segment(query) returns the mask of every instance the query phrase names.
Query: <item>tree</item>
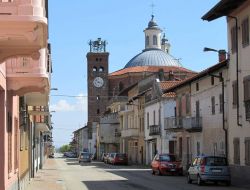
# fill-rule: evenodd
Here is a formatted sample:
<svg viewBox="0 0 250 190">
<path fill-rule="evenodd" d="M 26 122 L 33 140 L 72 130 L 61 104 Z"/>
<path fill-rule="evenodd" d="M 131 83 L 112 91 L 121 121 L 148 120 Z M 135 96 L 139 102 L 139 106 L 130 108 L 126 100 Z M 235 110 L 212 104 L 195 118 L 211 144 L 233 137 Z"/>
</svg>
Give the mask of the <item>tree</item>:
<svg viewBox="0 0 250 190">
<path fill-rule="evenodd" d="M 71 147 L 70 145 L 62 145 L 59 150 L 61 153 L 67 152 L 70 151 Z"/>
</svg>

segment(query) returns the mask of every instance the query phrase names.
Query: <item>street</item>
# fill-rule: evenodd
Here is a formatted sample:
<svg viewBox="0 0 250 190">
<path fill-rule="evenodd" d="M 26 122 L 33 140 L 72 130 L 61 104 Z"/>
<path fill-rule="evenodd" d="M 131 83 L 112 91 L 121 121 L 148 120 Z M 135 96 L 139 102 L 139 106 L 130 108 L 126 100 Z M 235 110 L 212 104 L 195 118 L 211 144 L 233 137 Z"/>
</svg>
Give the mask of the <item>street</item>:
<svg viewBox="0 0 250 190">
<path fill-rule="evenodd" d="M 118 166 L 108 165 L 101 162 L 84 163 L 80 165 L 76 159 L 72 158 L 68 158 L 56 157 L 58 158 L 46 160 L 55 164 L 49 167 L 47 165 L 46 169 L 41 170 L 43 177 L 39 176 L 37 186 L 35 178 L 28 187 L 28 190 L 39 190 L 39 187 L 43 189 L 50 190 L 50 187 L 54 190 L 113 190 L 111 189 L 123 190 L 127 189 L 132 190 L 153 190 L 155 189 L 160 190 L 164 190 L 168 189 L 173 190 L 196 190 L 200 189 L 204 190 L 211 189 L 221 190 L 226 189 L 230 189 L 235 190 L 239 189 L 243 190 L 242 188 L 234 187 L 228 187 L 223 184 L 216 185 L 211 183 L 200 187 L 196 184 L 187 184 L 185 176 L 156 176 L 151 174 L 151 170 L 143 166 Z M 44 184 L 48 186 L 45 187 L 42 182 L 44 177 Z M 54 173 L 50 173 L 46 174 L 46 172 L 50 172 L 53 171 Z M 50 186 L 47 184 L 51 182 Z M 53 179 L 55 184 L 52 183 Z"/>
</svg>

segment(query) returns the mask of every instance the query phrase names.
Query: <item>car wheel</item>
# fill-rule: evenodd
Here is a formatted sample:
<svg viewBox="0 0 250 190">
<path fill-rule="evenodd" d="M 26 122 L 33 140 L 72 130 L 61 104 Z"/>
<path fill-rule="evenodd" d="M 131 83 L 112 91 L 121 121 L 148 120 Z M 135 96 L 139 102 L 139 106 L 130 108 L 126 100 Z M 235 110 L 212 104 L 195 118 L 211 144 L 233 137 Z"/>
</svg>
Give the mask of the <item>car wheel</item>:
<svg viewBox="0 0 250 190">
<path fill-rule="evenodd" d="M 191 179 L 189 174 L 187 174 L 187 181 L 190 185 L 192 183 L 192 179 Z"/>
<path fill-rule="evenodd" d="M 203 185 L 203 182 L 200 176 L 198 175 L 197 179 L 197 183 L 199 186 Z"/>
</svg>

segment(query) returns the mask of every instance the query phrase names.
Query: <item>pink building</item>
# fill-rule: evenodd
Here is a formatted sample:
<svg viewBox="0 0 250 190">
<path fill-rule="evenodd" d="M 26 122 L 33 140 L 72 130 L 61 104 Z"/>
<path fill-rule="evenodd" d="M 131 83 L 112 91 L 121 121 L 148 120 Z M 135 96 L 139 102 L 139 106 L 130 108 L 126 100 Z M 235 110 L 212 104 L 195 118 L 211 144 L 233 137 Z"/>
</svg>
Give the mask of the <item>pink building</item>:
<svg viewBox="0 0 250 190">
<path fill-rule="evenodd" d="M 9 190 L 24 189 L 31 175 L 33 161 L 30 159 L 33 153 L 32 145 L 31 134 L 35 134 L 34 129 L 35 123 L 34 115 L 45 114 L 40 112 L 31 113 L 33 106 L 41 106 L 46 107 L 46 112 L 48 105 L 48 97 L 50 86 L 50 66 L 48 46 L 48 28 L 47 24 L 48 4 L 48 0 L 0 0 L 0 142 L 0 190 Z M 40 133 L 50 128 L 42 127 L 37 129 Z M 50 126 L 47 122 L 42 125 Z"/>
</svg>

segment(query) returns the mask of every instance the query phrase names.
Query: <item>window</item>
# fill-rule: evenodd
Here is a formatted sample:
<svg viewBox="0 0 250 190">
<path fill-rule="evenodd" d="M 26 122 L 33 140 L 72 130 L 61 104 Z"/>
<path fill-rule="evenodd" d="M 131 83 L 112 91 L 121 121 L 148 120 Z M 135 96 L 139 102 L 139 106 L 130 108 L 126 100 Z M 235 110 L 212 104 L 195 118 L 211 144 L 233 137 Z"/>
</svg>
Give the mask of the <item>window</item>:
<svg viewBox="0 0 250 190">
<path fill-rule="evenodd" d="M 182 137 L 180 137 L 179 140 L 179 159 L 182 159 Z"/>
<path fill-rule="evenodd" d="M 211 85 L 214 85 L 214 76 L 211 76 Z"/>
<path fill-rule="evenodd" d="M 100 95 L 96 95 L 98 96 L 96 98 L 98 102 L 100 99 Z"/>
<path fill-rule="evenodd" d="M 249 21 L 248 17 L 246 18 L 242 21 L 242 47 L 245 47 L 249 45 Z"/>
<path fill-rule="evenodd" d="M 233 104 L 232 102 L 233 106 L 235 106 L 237 105 L 237 85 L 236 81 L 233 81 L 232 85 L 233 95 Z"/>
<path fill-rule="evenodd" d="M 240 142 L 239 138 L 234 138 L 233 142 L 234 148 L 234 164 L 240 164 Z"/>
<path fill-rule="evenodd" d="M 196 117 L 199 118 L 200 116 L 200 110 L 199 101 L 196 101 Z"/>
<path fill-rule="evenodd" d="M 248 138 L 245 138 L 245 165 L 246 165 L 250 166 L 250 137 L 246 137 Z"/>
<path fill-rule="evenodd" d="M 100 109 L 97 109 L 97 114 L 100 114 Z"/>
<path fill-rule="evenodd" d="M 153 35 L 153 45 L 158 45 L 157 42 L 157 36 L 155 35 Z"/>
<path fill-rule="evenodd" d="M 147 129 L 149 129 L 149 112 L 147 112 Z"/>
<path fill-rule="evenodd" d="M 99 72 L 103 72 L 104 71 L 104 67 L 100 67 L 99 70 Z"/>
<path fill-rule="evenodd" d="M 196 91 L 199 91 L 199 83 L 196 83 Z"/>
<path fill-rule="evenodd" d="M 248 120 L 249 122 L 250 118 L 250 75 L 245 77 L 244 78 L 243 82 L 244 86 L 244 96 L 245 112 L 246 120 Z"/>
<path fill-rule="evenodd" d="M 223 110 L 223 105 L 224 107 L 223 102 L 223 97 L 221 93 L 219 96 L 219 107 L 220 105 L 219 110 L 221 114 Z"/>
<path fill-rule="evenodd" d="M 190 112 L 190 94 L 186 94 L 186 114 L 189 114 Z"/>
<path fill-rule="evenodd" d="M 156 120 L 155 109 L 153 112 L 153 123 L 155 126 Z"/>
<path fill-rule="evenodd" d="M 119 92 L 120 92 L 124 89 L 124 85 L 121 81 L 119 84 Z"/>
<path fill-rule="evenodd" d="M 200 143 L 201 142 L 197 141 L 196 146 L 197 150 L 196 148 L 197 154 L 198 155 L 200 155 Z"/>
<path fill-rule="evenodd" d="M 211 110 L 213 116 L 215 113 L 215 97 L 213 95 L 211 98 Z"/>
<path fill-rule="evenodd" d="M 233 26 L 231 29 L 231 49 L 232 53 L 235 53 L 236 52 L 237 44 L 237 40 L 236 36 L 237 38 L 236 33 L 237 31 L 236 26 Z"/>
<path fill-rule="evenodd" d="M 149 46 L 149 36 L 146 36 L 146 46 Z"/>
<path fill-rule="evenodd" d="M 93 67 L 93 71 L 96 72 L 97 70 L 97 68 L 95 67 Z"/>
<path fill-rule="evenodd" d="M 219 81 L 222 82 L 223 78 L 223 73 L 221 72 L 220 71 L 219 76 L 220 76 Z"/>
</svg>

